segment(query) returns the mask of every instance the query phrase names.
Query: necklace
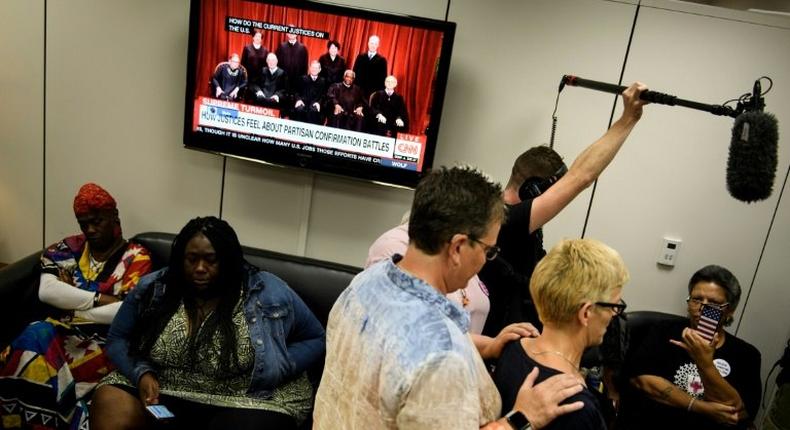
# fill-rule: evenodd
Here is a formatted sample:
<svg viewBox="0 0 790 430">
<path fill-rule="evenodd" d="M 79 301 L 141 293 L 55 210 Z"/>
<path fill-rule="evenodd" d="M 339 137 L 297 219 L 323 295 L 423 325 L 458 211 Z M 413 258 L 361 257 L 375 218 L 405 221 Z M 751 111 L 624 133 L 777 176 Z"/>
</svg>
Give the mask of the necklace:
<svg viewBox="0 0 790 430">
<path fill-rule="evenodd" d="M 467 295 L 466 288 L 463 288 L 459 290 L 462 298 L 462 305 L 464 308 L 468 306 L 470 302 L 470 301 Z"/>
<path fill-rule="evenodd" d="M 98 263 L 103 264 L 109 259 L 122 247 L 126 245 L 126 240 L 122 239 L 115 243 L 109 250 L 102 252 L 95 252 L 103 258 L 103 261 L 99 262 L 98 259 L 94 260 Z M 89 248 L 89 255 L 92 260 L 94 259 L 94 250 Z"/>
<path fill-rule="evenodd" d="M 100 262 L 94 259 L 93 255 L 89 253 L 89 269 L 91 273 L 89 274 L 91 278 L 97 276 L 102 270 L 106 262 L 105 260 Z"/>
<path fill-rule="evenodd" d="M 533 352 L 533 355 L 537 356 L 540 355 L 551 354 L 559 356 L 561 358 L 569 364 L 570 364 L 574 371 L 578 372 L 576 373 L 581 373 L 578 366 L 571 361 L 558 351 L 552 350 L 547 350 L 543 351 Z"/>
<path fill-rule="evenodd" d="M 199 331 L 202 327 L 205 321 L 211 316 L 215 309 L 217 303 L 213 303 L 205 301 L 199 301 L 195 300 L 189 308 L 186 307 L 189 324 L 189 332 L 191 333 Z"/>
<path fill-rule="evenodd" d="M 214 309 L 209 306 L 204 306 L 198 305 L 197 307 L 196 305 L 198 325 L 202 325 L 202 324 L 211 314 L 214 310 Z"/>
</svg>

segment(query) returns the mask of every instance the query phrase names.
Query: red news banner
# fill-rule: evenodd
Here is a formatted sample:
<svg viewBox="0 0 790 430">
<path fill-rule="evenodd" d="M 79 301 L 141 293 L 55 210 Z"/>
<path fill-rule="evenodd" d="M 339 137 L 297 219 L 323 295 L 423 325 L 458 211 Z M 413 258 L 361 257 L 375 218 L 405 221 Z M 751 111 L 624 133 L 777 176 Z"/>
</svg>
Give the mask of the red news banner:
<svg viewBox="0 0 790 430">
<path fill-rule="evenodd" d="M 398 133 L 397 138 L 368 134 L 279 118 L 279 110 L 203 97 L 197 97 L 193 117 L 193 131 L 219 134 L 256 143 L 264 143 L 291 148 L 307 152 L 312 152 L 411 170 L 421 171 L 425 148 L 425 136 Z"/>
</svg>

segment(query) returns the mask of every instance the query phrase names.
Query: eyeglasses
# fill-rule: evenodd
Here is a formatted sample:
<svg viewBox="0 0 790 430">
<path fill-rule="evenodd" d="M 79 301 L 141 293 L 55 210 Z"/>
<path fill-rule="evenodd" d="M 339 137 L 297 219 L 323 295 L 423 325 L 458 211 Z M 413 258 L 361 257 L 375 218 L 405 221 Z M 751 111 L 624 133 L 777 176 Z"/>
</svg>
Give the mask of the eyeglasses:
<svg viewBox="0 0 790 430">
<path fill-rule="evenodd" d="M 599 302 L 595 302 L 595 305 L 603 307 L 611 308 L 614 312 L 616 316 L 623 316 L 624 312 L 628 305 L 621 299 L 619 303 Z"/>
<path fill-rule="evenodd" d="M 690 307 L 695 308 L 699 308 L 702 304 L 706 304 L 709 306 L 722 310 L 726 309 L 730 304 L 726 302 L 721 304 L 713 302 L 706 302 L 702 299 L 688 296 L 686 301 Z"/>
<path fill-rule="evenodd" d="M 486 244 L 486 243 L 471 236 L 468 236 L 471 241 L 481 244 L 484 248 L 485 256 L 486 260 L 490 261 L 494 260 L 501 251 L 500 247 L 493 245 Z"/>
</svg>

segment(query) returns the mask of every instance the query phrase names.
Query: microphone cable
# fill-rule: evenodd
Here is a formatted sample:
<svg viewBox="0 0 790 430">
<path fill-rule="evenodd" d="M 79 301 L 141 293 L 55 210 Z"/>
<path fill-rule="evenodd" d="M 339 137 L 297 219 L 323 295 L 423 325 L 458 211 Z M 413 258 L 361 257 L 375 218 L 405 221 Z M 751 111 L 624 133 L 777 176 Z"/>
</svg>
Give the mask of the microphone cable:
<svg viewBox="0 0 790 430">
<path fill-rule="evenodd" d="M 753 100 L 754 96 L 753 93 L 748 92 L 736 98 L 725 101 L 721 106 L 726 106 L 733 102 L 737 102 L 735 110 L 736 112 L 740 112 L 744 110 L 750 110 L 754 109 L 761 110 L 764 108 L 764 103 L 761 98 L 773 88 L 773 80 L 768 76 L 762 76 L 756 80 L 758 81 L 767 80 L 769 85 L 768 88 L 763 91 L 759 94 L 759 100 Z"/>
<path fill-rule="evenodd" d="M 766 378 L 762 398 L 762 408 L 767 412 L 766 398 L 768 386 L 772 376 L 777 367 L 781 367 L 784 369 L 782 371 L 790 370 L 790 339 L 789 337 L 784 351 L 782 357 L 777 360 L 773 365 Z"/>
<path fill-rule="evenodd" d="M 561 85 L 558 91 L 557 96 L 555 102 L 554 110 L 552 114 L 552 122 L 550 139 L 549 144 L 549 148 L 553 149 L 557 127 L 558 119 L 557 115 L 558 104 L 561 92 L 564 86 L 565 85 Z"/>
</svg>

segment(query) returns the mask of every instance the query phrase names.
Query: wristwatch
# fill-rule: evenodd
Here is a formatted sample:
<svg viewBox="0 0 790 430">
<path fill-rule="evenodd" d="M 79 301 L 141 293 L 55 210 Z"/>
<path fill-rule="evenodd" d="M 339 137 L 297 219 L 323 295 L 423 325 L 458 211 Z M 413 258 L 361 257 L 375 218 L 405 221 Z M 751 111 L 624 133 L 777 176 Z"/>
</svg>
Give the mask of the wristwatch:
<svg viewBox="0 0 790 430">
<path fill-rule="evenodd" d="M 517 410 L 514 410 L 506 414 L 505 418 L 508 423 L 513 429 L 518 430 L 531 430 L 532 427 L 527 418 L 523 413 Z"/>
</svg>

